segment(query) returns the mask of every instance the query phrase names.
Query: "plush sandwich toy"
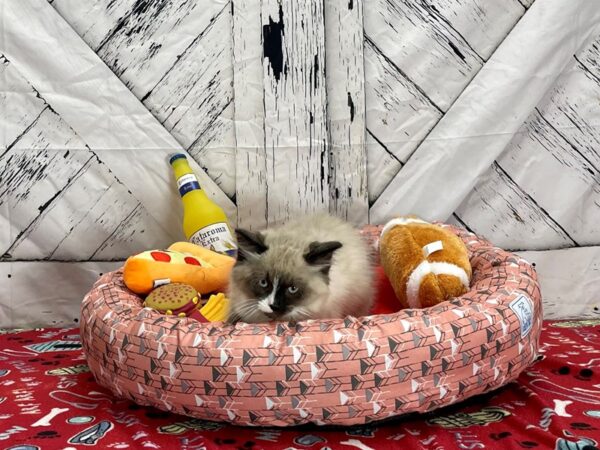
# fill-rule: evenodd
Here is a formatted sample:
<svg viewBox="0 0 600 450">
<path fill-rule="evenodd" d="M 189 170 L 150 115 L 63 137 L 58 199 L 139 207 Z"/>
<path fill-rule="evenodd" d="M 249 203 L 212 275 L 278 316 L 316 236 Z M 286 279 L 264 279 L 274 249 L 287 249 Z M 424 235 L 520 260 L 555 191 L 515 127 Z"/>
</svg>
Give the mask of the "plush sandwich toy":
<svg viewBox="0 0 600 450">
<path fill-rule="evenodd" d="M 192 286 L 182 283 L 173 283 L 158 287 L 151 292 L 146 298 L 143 306 L 152 308 L 167 315 L 173 315 L 179 317 L 189 317 L 197 320 L 201 322 L 215 322 L 225 320 L 228 314 L 229 305 L 228 300 L 223 293 L 214 294 L 209 297 L 208 301 L 203 302 L 201 297 Z"/>
<path fill-rule="evenodd" d="M 467 249 L 459 237 L 443 227 L 429 223 L 415 217 L 402 217 L 393 219 L 384 226 L 379 242 L 381 264 L 403 308 L 418 308 L 429 307 L 465 293 L 469 289 L 472 272 Z"/>
<path fill-rule="evenodd" d="M 128 258 L 124 266 L 123 277 L 126 286 L 135 293 L 142 294 L 147 294 L 159 286 L 172 283 L 184 283 L 190 285 L 198 292 L 202 294 L 225 291 L 230 274 L 236 259 L 187 242 L 176 242 L 166 250 L 152 250 L 143 252 Z"/>
</svg>

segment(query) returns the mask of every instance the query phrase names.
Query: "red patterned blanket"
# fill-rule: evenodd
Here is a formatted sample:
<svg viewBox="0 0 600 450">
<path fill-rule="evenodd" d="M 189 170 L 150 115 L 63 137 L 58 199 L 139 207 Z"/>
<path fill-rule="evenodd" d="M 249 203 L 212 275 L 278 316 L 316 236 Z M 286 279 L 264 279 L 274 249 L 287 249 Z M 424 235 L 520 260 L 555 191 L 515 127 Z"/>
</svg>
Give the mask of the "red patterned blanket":
<svg viewBox="0 0 600 450">
<path fill-rule="evenodd" d="M 523 373 L 517 381 L 499 390 L 426 415 L 400 418 L 389 422 L 337 429 L 312 427 L 292 429 L 274 429 L 242 428 L 192 419 L 138 406 L 128 401 L 114 399 L 96 384 L 88 370 L 82 353 L 77 329 L 48 329 L 29 331 L 3 331 L 0 337 L 0 448 L 17 450 L 54 449 L 78 449 L 94 446 L 104 449 L 238 449 L 249 450 L 272 449 L 346 450 L 391 449 L 533 449 L 594 450 L 600 442 L 600 320 L 591 321 L 545 322 L 542 337 L 542 359 Z"/>
</svg>

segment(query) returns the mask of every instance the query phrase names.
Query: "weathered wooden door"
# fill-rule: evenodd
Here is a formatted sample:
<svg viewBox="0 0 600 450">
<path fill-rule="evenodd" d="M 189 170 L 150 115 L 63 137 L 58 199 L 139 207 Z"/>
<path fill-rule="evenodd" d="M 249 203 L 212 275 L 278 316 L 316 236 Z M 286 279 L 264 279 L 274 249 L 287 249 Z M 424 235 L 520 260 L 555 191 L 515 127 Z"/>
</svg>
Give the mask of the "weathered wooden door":
<svg viewBox="0 0 600 450">
<path fill-rule="evenodd" d="M 255 229 L 312 211 L 329 211 L 357 223 L 382 221 L 395 214 L 417 213 L 429 219 L 450 220 L 483 234 L 505 248 L 522 251 L 539 265 L 549 314 L 593 315 L 600 258 L 599 153 L 600 11 L 594 1 L 524 0 L 425 1 L 391 0 L 90 0 L 26 0 L 0 3 L 0 73 L 0 278 L 0 326 L 69 322 L 78 318 L 78 301 L 99 273 L 115 268 L 131 253 L 181 239 L 180 206 L 165 157 L 175 150 L 189 153 L 205 187 L 237 224 Z"/>
</svg>

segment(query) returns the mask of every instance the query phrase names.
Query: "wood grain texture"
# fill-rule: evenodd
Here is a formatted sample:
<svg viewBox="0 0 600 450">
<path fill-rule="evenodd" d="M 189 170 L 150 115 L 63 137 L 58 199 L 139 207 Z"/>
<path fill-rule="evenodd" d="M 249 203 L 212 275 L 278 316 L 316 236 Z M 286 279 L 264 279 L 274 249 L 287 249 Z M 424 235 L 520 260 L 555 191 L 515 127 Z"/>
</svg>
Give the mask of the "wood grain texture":
<svg viewBox="0 0 600 450">
<path fill-rule="evenodd" d="M 406 162 L 410 156 L 429 132 L 442 116 L 443 112 L 433 104 L 425 94 L 407 78 L 405 74 L 376 47 L 371 40 L 366 38 L 364 48 L 366 110 L 366 124 L 371 133 L 384 143 L 399 161 Z"/>
<path fill-rule="evenodd" d="M 13 259 L 22 260 L 39 260 L 44 259 L 77 261 L 100 260 L 123 260 L 133 254 L 152 248 L 165 248 L 172 243 L 143 207 L 113 175 L 103 163 L 94 155 L 62 191 L 58 197 L 34 220 L 23 235 L 15 241 L 9 251 Z"/>
<path fill-rule="evenodd" d="M 542 287 L 544 319 L 591 318 L 599 318 L 600 302 L 598 298 L 598 280 L 600 276 L 600 246 L 585 247 L 556 250 L 518 252 L 519 256 L 534 264 Z"/>
<path fill-rule="evenodd" d="M 600 245 L 600 172 L 589 163 L 576 147 L 573 147 L 536 111 L 524 126 L 523 133 L 519 133 L 511 145 L 498 161 L 513 181 L 529 196 L 580 245 Z M 514 239 L 514 234 L 506 227 L 505 232 Z"/>
<path fill-rule="evenodd" d="M 0 205 L 7 205 L 7 215 L 3 215 L 0 220 L 3 229 L 9 230 L 8 236 L 3 236 L 3 240 L 0 244 L 0 253 L 5 258 L 11 258 L 10 253 L 15 242 L 28 236 L 29 227 L 61 193 L 81 171 L 92 155 L 72 129 L 49 108 L 45 108 L 33 126 L 27 129 L 0 158 Z"/>
<path fill-rule="evenodd" d="M 477 54 L 487 61 L 493 52 L 519 19 L 525 13 L 525 7 L 517 0 L 496 1 L 492 0 L 438 0 L 428 5 L 438 17 L 446 22 L 464 38 Z"/>
<path fill-rule="evenodd" d="M 494 244 L 509 250 L 536 250 L 571 247 L 577 244 L 560 225 L 550 218 L 545 210 L 541 207 L 513 181 L 503 168 L 495 162 L 491 168 L 459 207 L 455 214 L 475 232 L 493 241 Z"/>
<path fill-rule="evenodd" d="M 529 198 L 546 217 L 545 222 L 555 222 L 572 240 L 572 245 L 600 245 L 600 154 L 597 149 L 600 142 L 597 126 L 600 122 L 600 105 L 588 99 L 600 97 L 600 81 L 590 74 L 574 57 L 572 63 L 557 80 L 517 133 L 497 162 L 507 176 L 500 180 L 507 184 L 496 186 L 497 192 L 488 192 L 488 197 L 482 195 L 480 199 L 469 206 L 475 211 L 460 209 L 457 213 L 468 225 L 491 237 L 506 242 L 519 242 L 526 248 L 528 240 L 534 238 L 519 223 L 520 215 L 504 223 L 502 229 L 496 229 L 482 217 L 474 212 L 489 208 L 496 208 L 497 204 L 492 197 L 512 191 L 514 183 L 522 190 L 525 198 Z M 542 239 L 550 249 L 564 247 L 564 239 L 546 231 L 546 236 L 536 235 L 535 239 Z"/>
<path fill-rule="evenodd" d="M 578 150 L 589 165 L 593 166 L 596 170 L 600 169 L 600 102 L 589 100 L 600 96 L 600 79 L 592 75 L 588 69 L 589 66 L 584 66 L 576 60 L 573 65 L 558 82 L 538 106 L 543 115 L 556 130 L 563 137 L 574 147 Z"/>
<path fill-rule="evenodd" d="M 367 159 L 365 143 L 365 111 L 363 35 L 363 0 L 354 0 L 349 2 L 325 2 L 325 18 L 327 121 L 329 141 L 330 193 L 329 209 L 331 213 L 358 225 L 368 223 Z"/>
<path fill-rule="evenodd" d="M 270 224 L 279 223 L 297 215 L 318 211 L 327 211 L 329 207 L 328 159 L 325 72 L 324 12 L 322 0 L 311 0 L 306 2 L 263 0 L 262 6 L 264 103 L 265 113 L 265 143 L 266 159 L 268 220 Z"/>
<path fill-rule="evenodd" d="M 191 155 L 203 155 L 197 161 L 225 192 L 230 197 L 234 197 L 234 167 L 223 170 L 223 154 L 231 164 L 235 148 L 225 148 L 223 144 L 234 140 L 232 127 L 221 127 L 217 135 L 223 139 L 215 144 L 216 155 L 210 156 L 210 147 L 200 147 L 199 141 L 207 143 L 215 133 L 210 130 L 211 126 L 220 122 L 220 114 L 227 114 L 226 108 L 232 102 L 232 80 L 230 28 L 230 2 L 220 0 L 201 2 L 186 0 L 148 2 L 137 0 L 93 0 L 89 2 L 58 0 L 53 5 L 137 97 Z M 224 137 L 226 131 L 231 135 Z"/>
<path fill-rule="evenodd" d="M 236 176 L 236 199 L 238 206 L 238 222 L 240 226 L 250 229 L 262 229 L 268 224 L 267 195 L 267 168 L 265 148 L 265 114 L 263 80 L 263 34 L 260 4 L 254 0 L 232 0 L 232 24 L 234 71 L 234 107 L 236 150 L 235 168 Z"/>
<path fill-rule="evenodd" d="M 472 48 L 466 40 L 450 25 L 446 19 L 427 3 L 402 0 L 372 0 L 365 10 L 365 34 L 395 65 L 402 69 L 408 78 L 422 89 L 435 105 L 445 111 L 482 66 L 483 60 Z"/>
<path fill-rule="evenodd" d="M 569 64 L 574 49 L 578 49 L 592 38 L 598 25 L 600 11 L 591 4 L 565 4 L 559 0 L 547 0 L 542 7 L 538 2 L 527 12 L 477 75 L 427 137 L 373 205 L 370 212 L 371 220 L 383 221 L 395 214 L 408 211 L 430 219 L 446 220 L 460 205 L 496 159 L 504 152 L 513 136 Z M 573 17 L 577 17 L 577 32 L 564 31 L 573 29 Z M 544 38 L 544 46 L 535 45 Z M 377 136 L 384 144 L 385 140 Z"/>
<path fill-rule="evenodd" d="M 403 164 L 381 142 L 377 140 L 371 132 L 367 130 L 366 144 L 367 152 L 367 171 L 369 191 L 369 201 L 371 205 L 374 202 L 389 183 L 400 170 Z"/>
<path fill-rule="evenodd" d="M 203 133 L 192 143 L 188 149 L 189 153 L 216 183 L 231 199 L 235 199 L 236 193 L 236 161 L 234 118 L 234 108 L 232 100 L 223 110 L 220 114 L 216 116 Z"/>
</svg>

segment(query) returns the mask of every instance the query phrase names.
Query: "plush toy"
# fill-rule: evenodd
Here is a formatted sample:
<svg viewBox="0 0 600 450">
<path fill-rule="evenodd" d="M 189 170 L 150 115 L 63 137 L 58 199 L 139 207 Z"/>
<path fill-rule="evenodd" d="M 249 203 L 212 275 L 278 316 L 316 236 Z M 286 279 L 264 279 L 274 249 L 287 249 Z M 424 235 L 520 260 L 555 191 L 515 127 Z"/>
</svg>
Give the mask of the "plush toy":
<svg viewBox="0 0 600 450">
<path fill-rule="evenodd" d="M 465 293 L 469 289 L 472 272 L 467 249 L 463 242 L 456 235 L 440 226 L 432 224 L 414 217 L 394 218 L 383 227 L 379 243 L 381 264 L 403 308 L 416 308 L 429 307 Z"/>
<path fill-rule="evenodd" d="M 201 322 L 213 322 L 222 321 L 226 319 L 229 307 L 227 298 L 221 293 L 210 296 L 207 302 L 203 305 L 200 296 L 192 286 L 181 283 L 173 283 L 158 287 L 151 292 L 146 298 L 143 306 L 152 308 L 168 315 L 174 315 L 180 317 L 188 317 L 193 318 Z"/>
<path fill-rule="evenodd" d="M 187 242 L 178 242 L 170 246 L 168 250 L 152 250 L 143 252 L 128 258 L 125 264 L 123 276 L 126 286 L 135 293 L 142 294 L 147 294 L 157 287 L 166 284 L 179 282 L 189 284 L 199 293 L 222 292 L 226 288 L 231 270 L 236 260 L 230 257 Z"/>
</svg>

